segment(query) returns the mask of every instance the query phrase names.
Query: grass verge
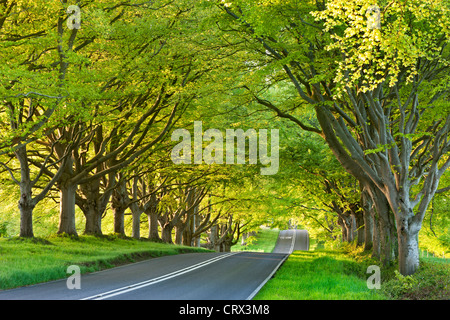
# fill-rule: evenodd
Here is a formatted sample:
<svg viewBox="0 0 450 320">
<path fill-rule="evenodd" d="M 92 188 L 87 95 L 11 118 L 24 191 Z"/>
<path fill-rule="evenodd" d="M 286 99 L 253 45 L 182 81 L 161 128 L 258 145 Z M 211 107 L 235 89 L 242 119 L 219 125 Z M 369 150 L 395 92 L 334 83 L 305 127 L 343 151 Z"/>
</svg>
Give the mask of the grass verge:
<svg viewBox="0 0 450 320">
<path fill-rule="evenodd" d="M 64 278 L 68 276 L 66 270 L 69 265 L 79 265 L 82 273 L 92 272 L 128 263 L 135 262 L 149 258 L 182 253 L 197 252 L 209 252 L 206 249 L 152 242 L 144 240 L 126 239 L 113 236 L 102 237 L 86 236 L 75 238 L 64 236 L 53 236 L 46 238 L 34 238 L 30 239 L 20 238 L 0 239 L 0 289 L 6 289 Z"/>
<path fill-rule="evenodd" d="M 386 299 L 386 297 L 375 290 L 371 290 L 367 288 L 366 280 L 360 277 L 362 266 L 342 251 L 322 250 L 314 251 L 297 251 L 293 252 L 276 274 L 262 289 L 256 296 L 254 300 L 374 300 Z"/>
<path fill-rule="evenodd" d="M 275 275 L 262 289 L 254 299 L 259 300 L 374 300 L 450 300 L 450 264 L 446 259 L 426 258 L 420 259 L 420 268 L 414 275 L 405 277 L 398 273 L 396 265 L 381 268 L 381 290 L 371 290 L 367 288 L 367 279 L 371 274 L 366 273 L 368 265 L 379 265 L 379 262 L 370 257 L 370 253 L 363 251 L 361 247 L 349 244 L 338 249 L 334 250 L 296 251 L 288 258 Z"/>
</svg>

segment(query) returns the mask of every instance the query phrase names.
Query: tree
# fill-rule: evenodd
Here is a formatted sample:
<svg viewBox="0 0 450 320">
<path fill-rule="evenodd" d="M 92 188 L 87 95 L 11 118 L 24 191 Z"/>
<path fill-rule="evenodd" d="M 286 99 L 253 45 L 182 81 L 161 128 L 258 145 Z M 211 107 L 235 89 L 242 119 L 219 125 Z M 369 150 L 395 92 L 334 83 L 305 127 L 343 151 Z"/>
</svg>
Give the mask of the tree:
<svg viewBox="0 0 450 320">
<path fill-rule="evenodd" d="M 13 181 L 19 185 L 20 189 L 19 207 L 21 215 L 21 223 L 20 236 L 33 237 L 32 212 L 37 203 L 43 199 L 62 174 L 62 170 L 58 170 L 50 181 L 44 184 L 38 194 L 33 195 L 33 190 L 37 185 L 44 171 L 54 164 L 48 162 L 55 150 L 55 144 L 49 145 L 50 153 L 44 157 L 41 168 L 35 176 L 32 175 L 29 164 L 29 145 L 41 138 L 64 117 L 71 112 L 63 105 L 72 94 L 67 90 L 67 76 L 69 72 L 69 65 L 79 58 L 73 51 L 74 40 L 77 36 L 77 29 L 65 30 L 65 1 L 61 1 L 63 5 L 49 8 L 41 2 L 30 2 L 25 10 L 25 4 L 12 1 L 3 1 L 0 5 L 0 29 L 1 33 L 0 44 L 2 53 L 2 63 L 5 67 L 2 73 L 0 94 L 2 101 L 0 108 L 0 117 L 2 132 L 0 144 L 1 155 L 14 154 L 19 163 L 20 178 L 15 178 L 14 169 L 1 162 L 2 166 L 9 172 Z M 65 164 L 73 146 L 69 143 L 62 151 L 61 163 Z M 49 20 L 46 15 L 54 18 Z M 71 113 L 76 117 L 76 113 Z"/>
<path fill-rule="evenodd" d="M 111 2 L 85 5 L 82 9 L 85 15 L 91 18 L 79 33 L 79 40 L 70 38 L 73 51 L 85 50 L 85 59 L 78 62 L 80 78 L 67 87 L 75 94 L 67 104 L 74 108 L 81 105 L 83 112 L 83 119 L 78 119 L 71 114 L 54 129 L 46 134 L 43 144 L 48 146 L 55 145 L 54 161 L 51 168 L 46 168 L 46 174 L 57 180 L 57 185 L 61 192 L 60 201 L 60 222 L 59 233 L 77 234 L 75 227 L 75 203 L 81 208 L 86 218 L 85 234 L 101 234 L 101 218 L 111 195 L 115 184 L 115 176 L 117 172 L 148 152 L 163 139 L 173 122 L 177 111 L 181 113 L 191 98 L 188 94 L 184 94 L 180 89 L 189 83 L 189 68 L 181 57 L 176 54 L 166 60 L 158 59 L 159 55 L 170 52 L 172 44 L 168 42 L 168 30 L 175 31 L 172 27 L 179 17 L 172 18 L 172 13 L 181 9 L 165 6 L 155 8 L 142 4 L 129 7 L 121 3 L 111 7 Z M 69 145 L 73 150 L 68 156 L 62 153 Z M 43 162 L 34 161 L 34 165 L 43 170 Z M 140 13 L 148 11 L 156 14 L 151 16 Z M 62 173 L 56 177 L 55 170 Z M 152 23 L 156 18 L 160 23 Z M 141 29 L 135 27 L 142 23 Z"/>
<path fill-rule="evenodd" d="M 255 74 L 245 84 L 260 104 L 297 124 L 301 129 L 317 133 L 323 137 L 342 166 L 359 181 L 363 190 L 370 196 L 382 225 L 380 232 L 384 245 L 384 258 L 386 262 L 392 261 L 393 251 L 390 238 L 394 226 L 389 210 L 394 214 L 398 240 L 400 272 L 405 275 L 414 273 L 419 265 L 417 236 L 429 203 L 438 188 L 439 180 L 450 165 L 448 135 L 450 127 L 447 98 L 448 52 L 449 9 L 446 1 L 420 3 L 416 1 L 394 1 L 384 5 L 380 29 L 367 26 L 366 12 L 370 4 L 363 1 L 310 2 L 300 3 L 293 1 L 256 5 L 252 2 L 234 1 L 219 5 L 227 17 L 220 20 L 233 26 L 234 32 L 254 45 L 251 57 L 256 59 L 255 53 L 260 55 L 259 61 L 265 61 L 263 68 L 290 82 L 298 97 L 295 108 L 287 109 L 283 104 L 292 105 L 285 100 L 273 102 L 263 99 L 261 87 L 268 85 L 266 81 L 255 84 Z M 319 125 L 310 125 L 296 117 L 296 108 L 309 108 L 314 110 Z"/>
</svg>

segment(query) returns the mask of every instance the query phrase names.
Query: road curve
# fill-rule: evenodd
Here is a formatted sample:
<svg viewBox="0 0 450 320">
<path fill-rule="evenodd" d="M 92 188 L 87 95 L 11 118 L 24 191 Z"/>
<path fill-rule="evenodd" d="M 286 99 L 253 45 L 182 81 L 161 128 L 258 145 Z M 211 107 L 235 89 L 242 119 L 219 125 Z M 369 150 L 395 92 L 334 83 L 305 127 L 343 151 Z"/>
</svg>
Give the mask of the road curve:
<svg viewBox="0 0 450 320">
<path fill-rule="evenodd" d="M 61 280 L 9 290 L 0 291 L 0 300 L 18 299 L 23 300 L 101 300 L 105 299 L 122 300 L 238 300 L 251 299 L 272 276 L 293 250 L 308 250 L 309 246 L 308 233 L 304 230 L 285 230 L 280 232 L 275 248 L 272 253 L 243 252 L 223 253 L 195 253 L 161 257 L 89 274 L 81 275 L 81 289 L 67 289 L 66 280 Z"/>
</svg>

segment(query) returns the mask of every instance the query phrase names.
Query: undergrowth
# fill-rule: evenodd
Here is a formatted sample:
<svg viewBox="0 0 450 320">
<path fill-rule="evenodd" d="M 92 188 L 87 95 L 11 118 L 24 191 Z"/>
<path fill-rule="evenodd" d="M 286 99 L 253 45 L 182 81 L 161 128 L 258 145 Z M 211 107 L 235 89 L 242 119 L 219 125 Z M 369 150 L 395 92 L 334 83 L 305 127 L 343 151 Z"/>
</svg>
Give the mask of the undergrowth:
<svg viewBox="0 0 450 320">
<path fill-rule="evenodd" d="M 381 293 L 390 299 L 399 300 L 450 300 L 450 264 L 447 259 L 427 258 L 421 258 L 419 270 L 414 275 L 406 276 L 401 275 L 398 271 L 398 263 L 387 266 L 382 266 L 379 261 L 371 257 L 371 252 L 364 252 L 362 247 L 358 247 L 354 244 L 347 244 L 341 246 L 345 253 L 353 259 L 362 268 L 355 267 L 355 272 L 360 274 L 366 270 L 369 265 L 379 265 L 381 272 Z"/>
</svg>

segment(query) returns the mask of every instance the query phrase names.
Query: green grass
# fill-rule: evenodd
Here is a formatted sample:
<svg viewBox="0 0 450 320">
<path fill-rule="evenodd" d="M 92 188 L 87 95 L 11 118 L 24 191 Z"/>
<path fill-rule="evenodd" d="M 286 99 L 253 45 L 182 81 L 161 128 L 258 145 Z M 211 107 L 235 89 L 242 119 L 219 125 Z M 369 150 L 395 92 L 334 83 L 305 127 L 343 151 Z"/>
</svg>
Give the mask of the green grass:
<svg viewBox="0 0 450 320">
<path fill-rule="evenodd" d="M 205 249 L 159 243 L 142 240 L 124 239 L 113 236 L 98 237 L 88 236 L 82 236 L 75 238 L 56 236 L 44 238 L 27 239 L 23 238 L 0 239 L 0 289 L 6 289 L 64 278 L 68 276 L 66 270 L 69 265 L 79 265 L 82 273 L 96 271 L 153 257 L 191 252 L 209 252 Z"/>
<path fill-rule="evenodd" d="M 240 242 L 236 245 L 232 247 L 232 251 L 246 251 L 261 252 L 265 252 L 269 253 L 272 252 L 276 244 L 277 239 L 280 231 L 279 229 L 271 229 L 262 227 L 258 232 L 256 236 L 248 240 L 248 245 L 242 246 L 241 247 Z"/>
<path fill-rule="evenodd" d="M 385 299 L 385 296 L 374 290 L 367 289 L 366 279 L 362 278 L 363 268 L 361 264 L 355 261 L 342 251 L 318 250 L 314 251 L 294 251 L 271 280 L 269 280 L 259 293 L 256 295 L 255 300 L 360 300 Z"/>
</svg>

